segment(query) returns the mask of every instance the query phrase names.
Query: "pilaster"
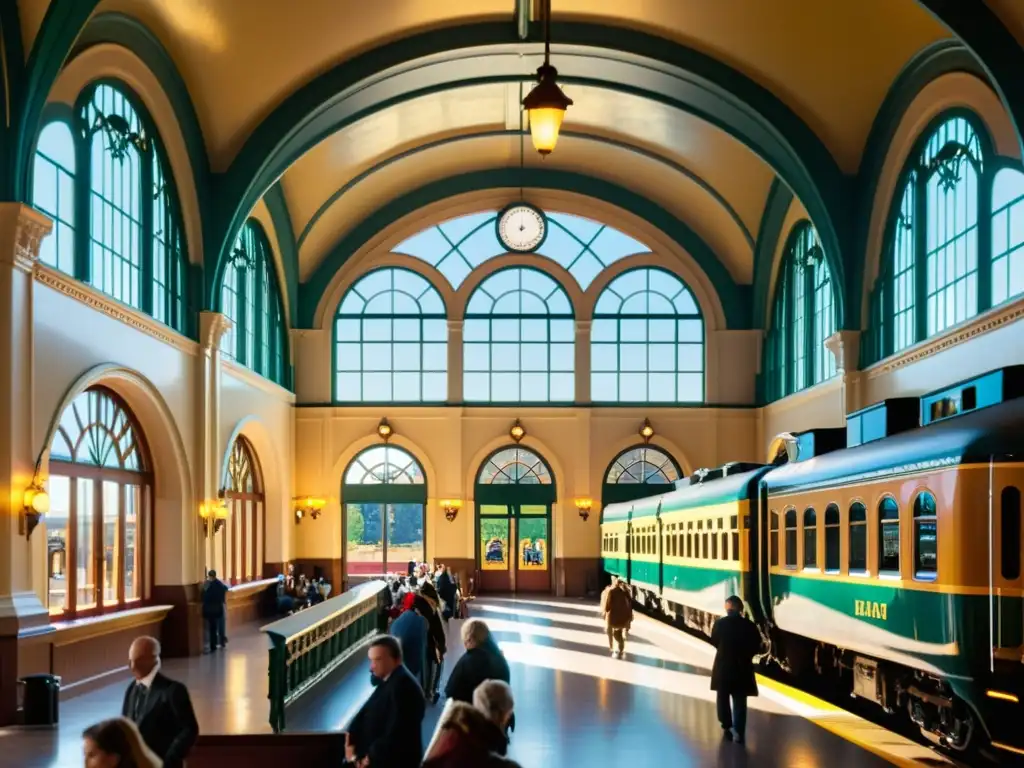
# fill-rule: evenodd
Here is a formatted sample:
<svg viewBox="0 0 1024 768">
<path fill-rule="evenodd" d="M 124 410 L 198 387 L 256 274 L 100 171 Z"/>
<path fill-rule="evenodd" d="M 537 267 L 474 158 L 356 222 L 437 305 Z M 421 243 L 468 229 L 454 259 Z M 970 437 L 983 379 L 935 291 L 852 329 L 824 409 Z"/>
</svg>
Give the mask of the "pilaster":
<svg viewBox="0 0 1024 768">
<path fill-rule="evenodd" d="M 575 402 L 579 404 L 589 404 L 592 398 L 590 368 L 591 370 L 591 335 L 592 321 L 577 320 L 575 326 Z"/>
<path fill-rule="evenodd" d="M 862 407 L 861 386 L 862 373 L 858 370 L 859 348 L 861 332 L 845 330 L 836 332 L 825 340 L 824 345 L 834 356 L 837 374 L 841 379 L 843 388 L 842 399 L 844 406 L 844 416 Z"/>
<path fill-rule="evenodd" d="M 197 490 L 196 497 L 200 502 L 216 497 L 220 488 L 221 460 L 220 442 L 221 364 L 221 339 L 232 328 L 232 322 L 225 314 L 213 312 L 200 312 L 199 322 L 201 355 L 198 369 L 197 426 L 196 433 L 200 442 L 197 453 L 202 458 L 197 473 Z M 211 567 L 222 569 L 223 564 L 217 562 L 212 535 L 203 538 L 202 561 L 195 573 L 201 582 L 204 570 Z M 193 513 L 198 519 L 198 511 L 193 509 Z"/>
<path fill-rule="evenodd" d="M 447 345 L 447 403 L 461 403 L 463 399 L 463 334 L 464 320 L 448 320 Z"/>
</svg>

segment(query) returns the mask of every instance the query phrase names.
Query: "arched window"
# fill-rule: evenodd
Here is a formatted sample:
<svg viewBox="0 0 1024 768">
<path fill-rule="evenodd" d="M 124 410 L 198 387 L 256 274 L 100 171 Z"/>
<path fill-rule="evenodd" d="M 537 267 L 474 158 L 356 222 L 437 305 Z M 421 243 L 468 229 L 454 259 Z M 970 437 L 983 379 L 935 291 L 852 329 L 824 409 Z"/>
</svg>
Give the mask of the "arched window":
<svg viewBox="0 0 1024 768">
<path fill-rule="evenodd" d="M 353 459 L 343 475 L 342 497 L 345 519 L 346 571 L 349 576 L 367 576 L 398 571 L 404 573 L 409 560 L 420 562 L 425 559 L 424 533 L 427 490 L 423 468 L 413 456 L 401 448 L 390 445 L 376 445 L 364 450 Z"/>
<path fill-rule="evenodd" d="M 151 584 L 153 478 L 148 454 L 134 419 L 118 396 L 103 387 L 93 387 L 76 397 L 63 413 L 50 448 L 49 489 L 52 507 L 46 518 L 49 559 L 49 613 L 67 618 L 127 608 L 148 596 Z"/>
<path fill-rule="evenodd" d="M 960 114 L 947 116 L 921 138 L 902 175 L 888 229 L 886 248 L 872 296 L 871 327 L 865 362 L 870 363 L 897 352 L 968 319 L 1008 295 L 1013 235 L 1008 232 L 1016 198 L 1013 182 L 993 189 L 994 210 L 982 210 L 982 187 L 992 182 L 991 169 L 986 168 L 987 139 L 976 130 L 973 118 Z M 979 259 L 979 247 L 992 232 L 991 259 Z"/>
<path fill-rule="evenodd" d="M 1024 292 L 1024 173 L 1014 168 L 1003 168 L 995 174 L 992 192 L 992 306 L 997 305 Z"/>
<path fill-rule="evenodd" d="M 71 127 L 55 122 L 44 127 L 38 139 L 34 166 L 33 201 L 38 208 L 55 219 L 55 236 L 45 240 L 40 250 L 43 261 L 62 270 L 183 333 L 192 333 L 186 298 L 188 273 L 183 230 L 173 180 L 157 133 L 135 98 L 120 86 L 103 81 L 88 86 L 79 97 Z M 84 222 L 76 212 L 88 212 Z"/>
<path fill-rule="evenodd" d="M 678 465 L 673 458 L 660 449 L 649 445 L 645 445 L 627 449 L 618 455 L 612 462 L 605 476 L 605 484 L 647 484 L 652 485 L 671 484 L 678 480 L 681 474 Z"/>
<path fill-rule="evenodd" d="M 900 574 L 900 530 L 899 509 L 895 500 L 890 497 L 885 497 L 880 501 L 878 509 L 879 517 L 879 573 Z"/>
<path fill-rule="evenodd" d="M 477 481 L 481 485 L 551 485 L 552 478 L 546 462 L 534 452 L 522 447 L 511 447 L 499 451 L 492 455 L 480 470 Z"/>
<path fill-rule="evenodd" d="M 69 123 L 54 121 L 46 125 L 40 133 L 36 149 L 33 176 L 33 205 L 53 220 L 53 228 L 50 236 L 41 240 L 39 257 L 42 262 L 70 274 L 75 275 L 75 176 L 76 170 L 75 143 Z"/>
<path fill-rule="evenodd" d="M 830 504 L 826 507 L 825 516 L 825 570 L 829 572 L 838 572 L 840 568 L 840 544 L 841 540 L 840 517 L 840 508 L 835 504 Z"/>
<path fill-rule="evenodd" d="M 816 511 L 812 508 L 807 508 L 803 514 L 804 548 L 804 555 L 803 566 L 806 568 L 817 568 L 817 544 L 816 521 Z"/>
<path fill-rule="evenodd" d="M 855 502 L 850 505 L 849 512 L 849 572 L 863 573 L 867 571 L 867 511 L 865 505 L 859 502 Z"/>
<path fill-rule="evenodd" d="M 787 568 L 797 568 L 797 514 L 795 509 L 790 509 L 785 511 L 785 564 Z"/>
<path fill-rule="evenodd" d="M 774 295 L 771 326 L 767 334 L 765 355 L 766 367 L 765 392 L 767 400 L 775 400 L 831 378 L 836 373 L 834 357 L 825 347 L 825 342 L 835 331 L 834 288 L 827 262 L 815 229 L 806 221 L 797 224 L 791 233 L 783 258 Z"/>
<path fill-rule="evenodd" d="M 704 398 L 704 329 L 699 309 L 689 289 L 678 277 L 662 269 L 640 268 L 620 274 L 603 290 L 596 303 L 591 333 L 591 399 L 595 402 L 702 402 Z"/>
<path fill-rule="evenodd" d="M 385 268 L 367 274 L 348 290 L 339 306 L 335 322 L 335 402 L 444 402 L 447 398 L 447 323 L 444 304 L 436 289 L 423 277 L 407 269 Z"/>
<path fill-rule="evenodd" d="M 238 436 L 233 443 L 224 480 L 224 495 L 229 514 L 225 527 L 215 537 L 215 550 L 221 564 L 218 569 L 222 577 L 233 584 L 251 581 L 262 578 L 265 559 L 265 503 L 264 488 L 258 461 L 250 443 L 242 436 Z"/>
<path fill-rule="evenodd" d="M 917 495 L 914 504 L 914 544 L 915 578 L 922 579 L 935 579 L 937 574 L 937 510 L 935 497 L 929 492 L 925 491 Z"/>
<path fill-rule="evenodd" d="M 497 232 L 498 212 L 486 211 L 462 216 L 425 229 L 396 246 L 392 251 L 417 258 L 437 268 L 454 288 L 458 288 L 474 268 L 491 259 L 506 254 L 506 248 L 501 244 Z M 584 291 L 604 268 L 627 256 L 650 252 L 648 247 L 616 229 L 586 218 L 558 212 L 544 212 L 548 233 L 535 253 L 553 260 L 568 270 Z"/>
<path fill-rule="evenodd" d="M 561 286 L 552 277 L 533 269 L 512 266 L 489 275 L 472 293 L 467 306 L 463 331 L 464 347 L 464 401 L 472 402 L 572 402 L 574 398 L 574 347 L 575 327 L 571 303 Z"/>
<path fill-rule="evenodd" d="M 285 334 L 281 298 L 270 248 L 262 228 L 256 220 L 249 219 L 236 240 L 229 263 L 225 266 L 221 291 L 221 309 L 234 326 L 221 338 L 221 349 L 223 353 L 240 364 L 279 384 L 285 384 Z"/>
</svg>

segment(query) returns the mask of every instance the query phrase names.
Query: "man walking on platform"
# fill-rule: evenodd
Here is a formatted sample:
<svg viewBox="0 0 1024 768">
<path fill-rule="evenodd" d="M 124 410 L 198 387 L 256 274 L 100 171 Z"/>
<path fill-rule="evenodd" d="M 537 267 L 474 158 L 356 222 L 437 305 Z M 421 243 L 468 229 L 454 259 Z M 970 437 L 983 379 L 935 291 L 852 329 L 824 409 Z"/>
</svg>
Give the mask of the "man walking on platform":
<svg viewBox="0 0 1024 768">
<path fill-rule="evenodd" d="M 633 617 L 632 599 L 624 585 L 620 581 L 618 577 L 613 577 L 612 584 L 607 587 L 602 594 L 600 610 L 605 621 L 610 651 L 613 657 L 624 658 L 625 649 L 625 636 L 632 623 Z M 613 642 L 618 646 L 616 651 Z"/>
<path fill-rule="evenodd" d="M 711 641 L 716 650 L 711 679 L 711 689 L 717 692 L 717 710 L 725 740 L 734 740 L 740 744 L 744 744 L 748 696 L 758 696 L 758 691 L 752 659 L 761 650 L 761 636 L 753 622 L 743 616 L 743 601 L 736 595 L 729 597 L 725 603 L 726 615 L 716 620 L 712 630 Z"/>
</svg>

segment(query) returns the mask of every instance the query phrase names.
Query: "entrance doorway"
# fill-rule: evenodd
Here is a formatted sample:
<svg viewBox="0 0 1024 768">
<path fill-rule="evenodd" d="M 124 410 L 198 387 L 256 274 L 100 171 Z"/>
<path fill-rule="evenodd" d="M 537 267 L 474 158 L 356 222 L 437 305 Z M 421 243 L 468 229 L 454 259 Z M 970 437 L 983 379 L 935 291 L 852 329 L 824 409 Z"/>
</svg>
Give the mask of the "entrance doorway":
<svg viewBox="0 0 1024 768">
<path fill-rule="evenodd" d="M 547 463 L 531 450 L 516 446 L 500 449 L 485 461 L 477 479 L 475 491 L 477 519 L 477 565 L 479 590 L 483 592 L 551 592 L 552 523 L 551 510 L 556 494 L 554 480 Z"/>
</svg>

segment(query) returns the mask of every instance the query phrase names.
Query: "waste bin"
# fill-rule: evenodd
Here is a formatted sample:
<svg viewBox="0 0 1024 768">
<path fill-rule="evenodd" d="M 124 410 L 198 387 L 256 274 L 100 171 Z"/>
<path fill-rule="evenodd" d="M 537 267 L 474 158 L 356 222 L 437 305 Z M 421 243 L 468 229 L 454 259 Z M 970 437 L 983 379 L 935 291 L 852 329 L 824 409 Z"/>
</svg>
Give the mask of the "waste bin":
<svg viewBox="0 0 1024 768">
<path fill-rule="evenodd" d="M 59 701 L 60 677 L 49 674 L 36 674 L 26 676 L 19 681 L 24 685 L 23 712 L 23 721 L 25 725 L 43 725 L 56 726 L 59 721 Z"/>
</svg>

